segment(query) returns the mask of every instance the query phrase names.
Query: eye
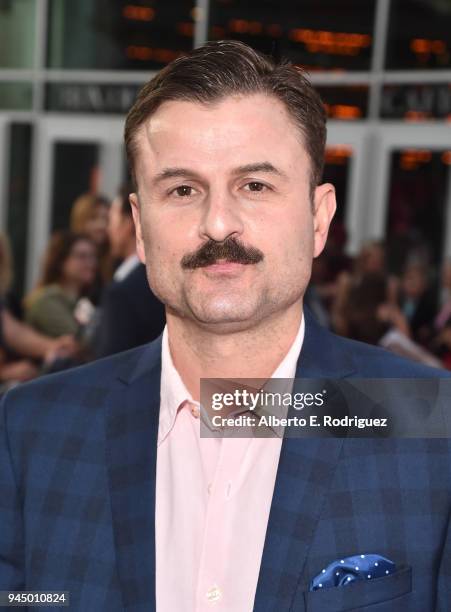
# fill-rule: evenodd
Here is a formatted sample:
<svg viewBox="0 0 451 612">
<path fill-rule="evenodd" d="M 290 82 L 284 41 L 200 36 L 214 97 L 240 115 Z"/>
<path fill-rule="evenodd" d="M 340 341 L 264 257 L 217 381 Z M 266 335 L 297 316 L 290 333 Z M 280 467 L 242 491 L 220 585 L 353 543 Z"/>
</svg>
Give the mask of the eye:
<svg viewBox="0 0 451 612">
<path fill-rule="evenodd" d="M 245 189 L 248 191 L 255 192 L 262 192 L 268 189 L 269 189 L 266 185 L 260 182 L 256 181 L 251 181 L 253 182 L 250 182 L 245 185 Z"/>
<path fill-rule="evenodd" d="M 174 194 L 179 197 L 188 197 L 192 195 L 193 195 L 193 187 L 192 187 L 188 185 L 182 185 L 177 187 L 171 191 L 171 194 Z"/>
</svg>

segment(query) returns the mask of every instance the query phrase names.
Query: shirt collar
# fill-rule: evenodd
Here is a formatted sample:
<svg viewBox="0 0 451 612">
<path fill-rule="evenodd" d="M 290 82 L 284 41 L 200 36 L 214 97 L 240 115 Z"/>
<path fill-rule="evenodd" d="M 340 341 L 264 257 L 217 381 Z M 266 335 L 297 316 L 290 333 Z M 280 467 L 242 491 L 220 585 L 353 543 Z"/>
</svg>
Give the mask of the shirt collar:
<svg viewBox="0 0 451 612">
<path fill-rule="evenodd" d="M 174 425 L 178 410 L 184 402 L 189 401 L 198 405 L 192 398 L 181 378 L 173 362 L 170 352 L 167 325 L 165 325 L 162 338 L 162 357 L 160 410 L 158 440 L 159 445 L 169 433 Z"/>
<path fill-rule="evenodd" d="M 182 404 L 187 402 L 200 406 L 198 402 L 194 401 L 183 382 L 173 362 L 170 352 L 167 326 L 165 326 L 162 338 L 162 361 L 161 384 L 160 410 L 158 440 L 158 445 L 167 437 L 174 425 L 178 411 Z M 290 348 L 285 356 L 270 378 L 295 379 L 297 363 L 301 351 L 305 333 L 305 322 L 303 312 L 300 325 L 296 336 Z"/>
<path fill-rule="evenodd" d="M 140 261 L 137 255 L 133 254 L 125 259 L 120 265 L 115 272 L 113 277 L 114 281 L 119 282 L 125 279 L 128 275 L 130 273 L 137 267 Z"/>
<path fill-rule="evenodd" d="M 273 373 L 271 378 L 275 378 L 294 379 L 296 374 L 297 364 L 302 347 L 305 333 L 305 321 L 303 313 L 302 313 L 300 325 L 296 336 L 288 352 L 282 361 Z"/>
</svg>

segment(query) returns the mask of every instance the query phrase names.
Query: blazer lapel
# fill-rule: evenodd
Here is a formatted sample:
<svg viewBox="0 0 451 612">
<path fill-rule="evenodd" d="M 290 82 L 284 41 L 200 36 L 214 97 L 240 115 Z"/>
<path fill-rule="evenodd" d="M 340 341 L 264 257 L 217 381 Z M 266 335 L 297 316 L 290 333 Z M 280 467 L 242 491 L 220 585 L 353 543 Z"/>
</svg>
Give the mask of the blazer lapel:
<svg viewBox="0 0 451 612">
<path fill-rule="evenodd" d="M 298 589 L 305 590 L 307 580 L 303 576 L 303 570 L 325 498 L 331 484 L 338 461 L 343 441 L 339 439 L 308 439 L 284 438 L 282 446 L 274 492 L 266 536 L 254 606 L 255 612 L 291 610 L 296 598 L 296 612 L 303 610 L 303 597 L 295 598 Z M 320 326 L 304 308 L 306 327 L 304 340 L 296 371 L 296 378 L 341 378 L 351 375 L 354 369 L 348 355 L 344 353 L 334 336 Z"/>
<path fill-rule="evenodd" d="M 128 363 L 119 377 L 121 386 L 114 395 L 107 417 L 107 460 L 112 509 L 112 517 L 119 581 L 122 588 L 124 609 L 155 611 L 155 492 L 157 445 L 159 414 L 161 366 L 161 339 L 145 347 L 136 363 Z"/>
</svg>

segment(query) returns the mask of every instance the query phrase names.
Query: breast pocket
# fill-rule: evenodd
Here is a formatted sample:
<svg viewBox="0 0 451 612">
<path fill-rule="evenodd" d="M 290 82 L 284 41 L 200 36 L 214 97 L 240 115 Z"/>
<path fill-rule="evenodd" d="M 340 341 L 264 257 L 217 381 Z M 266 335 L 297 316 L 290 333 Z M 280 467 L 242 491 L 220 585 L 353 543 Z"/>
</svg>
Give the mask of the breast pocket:
<svg viewBox="0 0 451 612">
<path fill-rule="evenodd" d="M 391 575 L 373 580 L 357 581 L 346 586 L 331 588 L 304 593 L 306 612 L 354 612 L 370 610 L 371 606 L 378 604 L 376 612 L 400 612 L 403 608 L 406 612 L 409 596 L 412 589 L 412 570 L 410 566 L 406 566 Z"/>
</svg>

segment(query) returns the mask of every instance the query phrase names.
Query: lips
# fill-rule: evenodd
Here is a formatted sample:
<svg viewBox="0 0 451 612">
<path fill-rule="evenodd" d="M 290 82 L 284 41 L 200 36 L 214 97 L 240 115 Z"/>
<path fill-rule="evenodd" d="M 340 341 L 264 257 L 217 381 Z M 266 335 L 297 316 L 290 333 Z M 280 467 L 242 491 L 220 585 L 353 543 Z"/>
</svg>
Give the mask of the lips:
<svg viewBox="0 0 451 612">
<path fill-rule="evenodd" d="M 215 263 L 210 265 L 203 268 L 207 273 L 226 274 L 233 274 L 241 271 L 246 265 L 240 263 L 227 261 L 228 260 L 219 260 Z"/>
<path fill-rule="evenodd" d="M 239 263 L 235 262 L 221 261 L 206 267 L 217 269 L 234 269 L 243 265 Z"/>
</svg>

